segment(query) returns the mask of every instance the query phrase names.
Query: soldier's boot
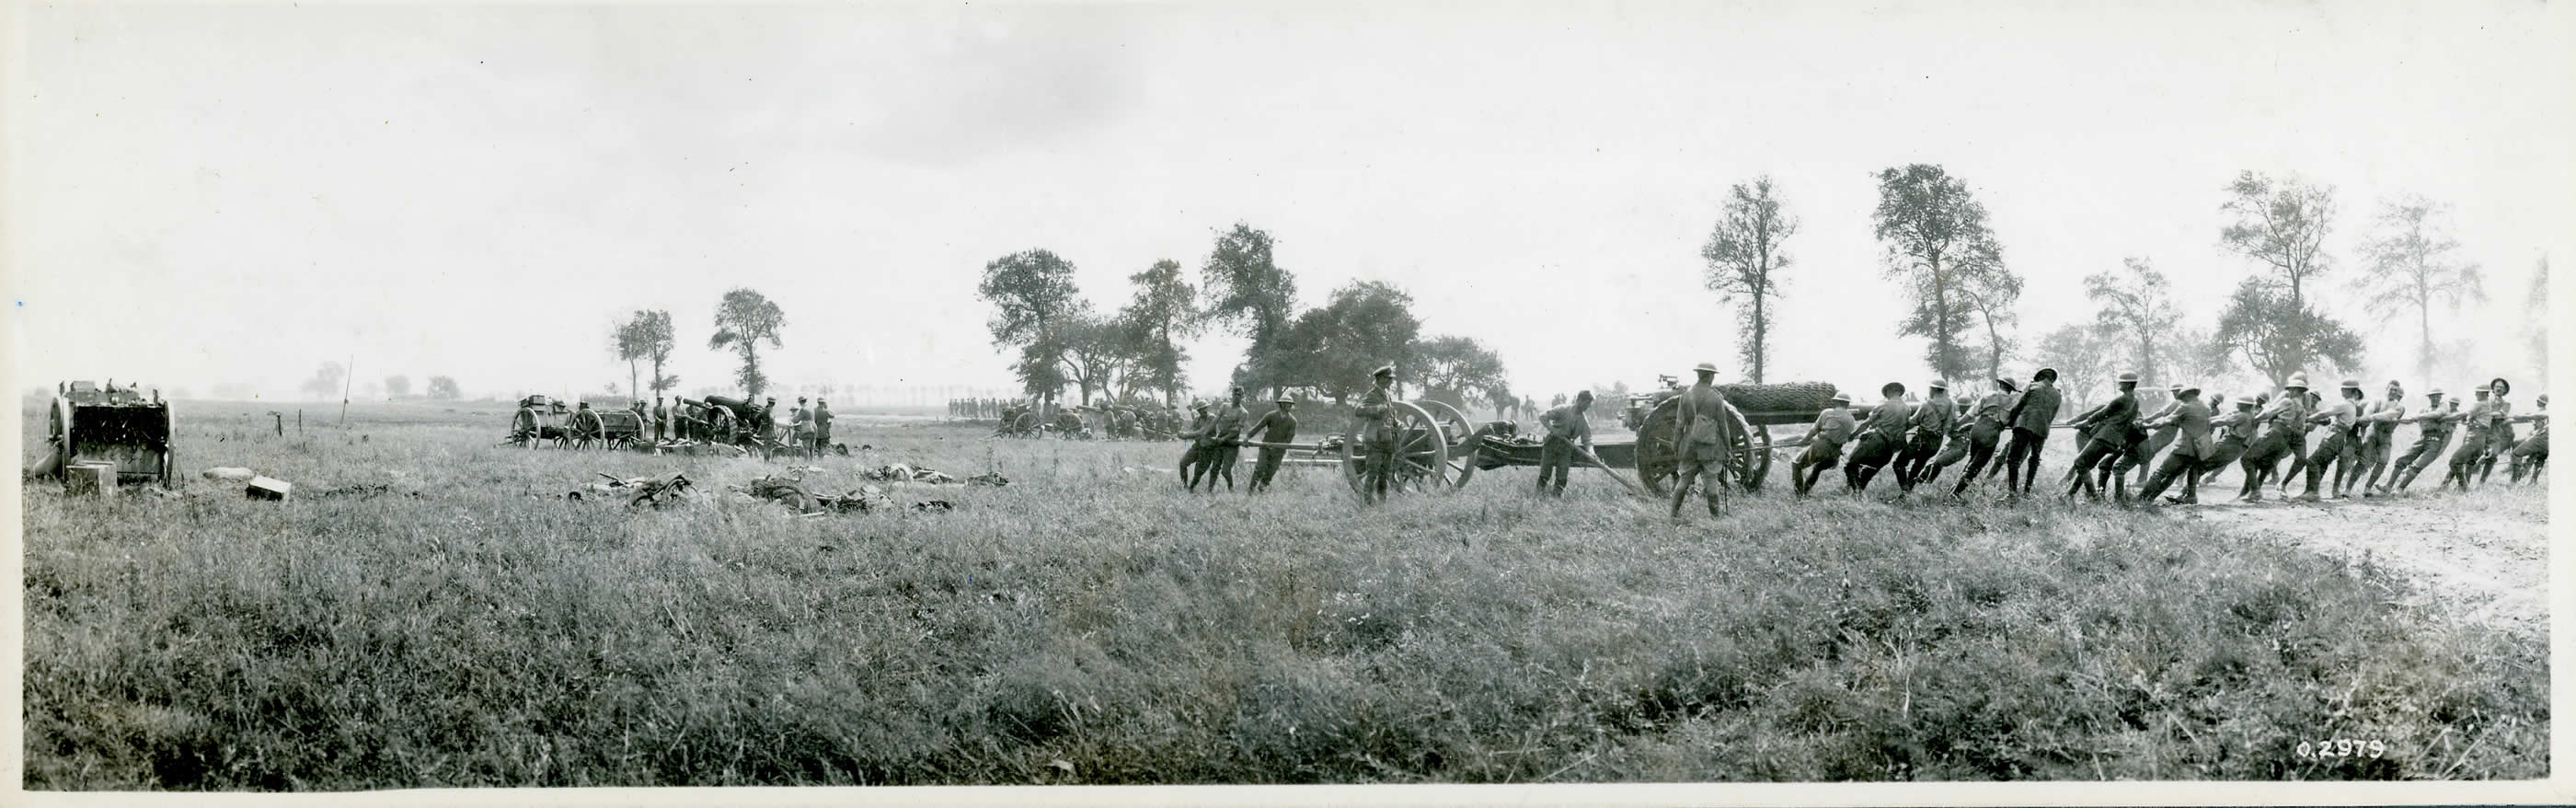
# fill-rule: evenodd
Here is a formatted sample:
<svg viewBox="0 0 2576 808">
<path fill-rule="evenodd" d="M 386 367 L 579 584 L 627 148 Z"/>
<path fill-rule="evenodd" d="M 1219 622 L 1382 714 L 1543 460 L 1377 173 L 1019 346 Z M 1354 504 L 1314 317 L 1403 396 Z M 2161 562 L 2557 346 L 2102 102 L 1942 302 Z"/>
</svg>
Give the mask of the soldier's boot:
<svg viewBox="0 0 2576 808">
<path fill-rule="evenodd" d="M 2487 482 L 2494 468 L 2497 463 L 2497 459 L 2494 455 L 2490 455 L 2481 462 L 2478 482 L 2483 485 Z"/>
<path fill-rule="evenodd" d="M 2119 504 L 2124 505 L 2129 503 L 2127 474 L 2114 474 L 2112 478 L 2112 487 L 2114 494 L 2114 501 Z"/>
<path fill-rule="evenodd" d="M 2509 468 L 2509 482 L 2515 484 L 2521 483 L 2526 473 L 2525 462 L 2518 457 Z"/>
</svg>

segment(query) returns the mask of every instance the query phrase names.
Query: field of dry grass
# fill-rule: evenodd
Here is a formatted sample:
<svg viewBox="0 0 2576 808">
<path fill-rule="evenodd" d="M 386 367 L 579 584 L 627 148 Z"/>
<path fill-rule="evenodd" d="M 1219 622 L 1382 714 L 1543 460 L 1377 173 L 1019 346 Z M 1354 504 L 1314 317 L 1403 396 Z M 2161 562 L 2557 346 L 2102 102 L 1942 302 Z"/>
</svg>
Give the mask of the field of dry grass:
<svg viewBox="0 0 2576 808">
<path fill-rule="evenodd" d="M 919 783 L 1475 782 L 1684 780 L 2529 778 L 2546 774 L 2546 631 L 2467 616 L 2406 563 L 2330 551 L 2221 519 L 2054 505 L 1920 505 L 1760 494 L 1727 520 L 1674 522 L 1587 470 L 1561 503 L 1529 498 L 1530 469 L 1482 473 L 1467 490 L 1362 508 L 1331 469 L 1295 469 L 1267 496 L 1183 494 L 1169 472 L 1178 444 L 987 441 L 973 428 L 844 420 L 841 439 L 870 451 L 816 461 L 821 489 L 856 488 L 858 468 L 907 461 L 963 476 L 996 469 L 1009 487 L 895 487 L 896 499 L 948 499 L 956 511 L 805 516 L 722 492 L 787 462 L 494 448 L 506 412 L 493 407 L 360 407 L 348 428 L 273 435 L 261 407 L 182 405 L 182 495 L 73 499 L 31 482 L 25 512 L 27 788 L 326 789 L 430 786 Z M 702 496 L 660 511 L 562 495 L 605 472 L 623 478 L 675 471 L 699 480 Z M 2543 492 L 2525 488 L 2412 498 L 2389 509 L 2470 508 L 2511 515 L 2516 537 L 2545 532 Z M 299 485 L 295 502 L 256 502 L 194 470 L 243 465 Z M 2381 740 L 2380 755 L 2300 756 L 2300 742 Z M 370 484 L 391 493 L 321 496 L 327 489 Z"/>
</svg>

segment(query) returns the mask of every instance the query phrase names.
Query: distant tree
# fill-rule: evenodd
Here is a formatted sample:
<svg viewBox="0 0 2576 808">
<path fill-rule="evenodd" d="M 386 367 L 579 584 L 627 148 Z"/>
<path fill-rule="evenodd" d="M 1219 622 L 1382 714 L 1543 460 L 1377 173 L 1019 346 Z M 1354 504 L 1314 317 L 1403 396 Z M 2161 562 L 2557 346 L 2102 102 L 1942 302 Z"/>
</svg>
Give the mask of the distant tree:
<svg viewBox="0 0 2576 808">
<path fill-rule="evenodd" d="M 1080 392 L 1080 404 L 1090 405 L 1094 390 L 1108 391 L 1114 374 L 1120 369 L 1127 339 L 1117 322 L 1095 316 L 1086 309 L 1068 314 L 1059 326 L 1064 352 L 1064 364 Z"/>
<path fill-rule="evenodd" d="M 977 290 L 980 298 L 995 305 L 996 313 L 987 323 L 995 347 L 1019 346 L 1021 357 L 1013 366 L 1014 373 L 1022 380 L 1025 393 L 1052 404 L 1069 379 L 1063 366 L 1068 344 L 1064 330 L 1088 307 L 1078 296 L 1072 264 L 1045 249 L 1032 249 L 989 261 Z"/>
<path fill-rule="evenodd" d="M 1377 366 L 1392 363 L 1399 367 L 1401 381 L 1420 382 L 1418 370 L 1407 370 L 1412 360 L 1411 349 L 1420 332 L 1420 321 L 1411 313 L 1412 297 L 1398 288 L 1376 281 L 1355 282 L 1334 291 L 1326 305 L 1303 313 L 1292 323 L 1270 376 L 1264 377 L 1238 371 L 1237 383 L 1254 389 L 1253 379 L 1266 378 L 1270 390 L 1299 386 L 1317 391 L 1341 404 L 1371 386 L 1370 374 Z"/>
<path fill-rule="evenodd" d="M 2455 256 L 2461 245 L 2450 236 L 2441 219 L 2448 207 L 2413 194 L 2383 205 L 2376 222 L 2378 232 L 2364 245 L 2364 273 L 2352 284 L 2364 297 L 2365 310 L 2381 325 L 2410 315 L 2418 329 L 2417 378 L 2430 379 L 2437 354 L 2429 317 L 2437 306 L 2454 311 L 2465 302 L 2486 300 L 2480 266 Z"/>
<path fill-rule="evenodd" d="M 1147 269 L 1128 277 L 1135 286 L 1135 298 L 1119 313 L 1118 321 L 1126 331 L 1129 358 L 1134 359 L 1135 387 L 1163 392 L 1166 401 L 1176 401 L 1187 381 L 1184 365 L 1189 356 L 1180 343 L 1196 336 L 1203 330 L 1195 300 L 1198 291 L 1189 284 L 1179 263 L 1166 259 L 1157 261 Z"/>
<path fill-rule="evenodd" d="M 2094 324 L 2095 331 L 2122 348 L 2128 368 L 2138 373 L 2144 386 L 2163 383 L 2167 376 L 2163 359 L 2174 354 L 2159 347 L 2170 347 L 2182 315 L 2171 300 L 2169 279 L 2144 258 L 2123 258 L 2123 271 L 2095 273 L 2083 279 L 2087 296 L 2097 307 Z"/>
<path fill-rule="evenodd" d="M 339 363 L 326 361 L 317 370 L 315 376 L 304 382 L 300 387 L 301 391 L 311 396 L 313 400 L 329 400 L 341 394 L 344 389 L 343 382 L 347 375 L 347 369 Z"/>
<path fill-rule="evenodd" d="M 2001 377 L 2004 357 L 2017 353 L 2020 344 L 2010 331 L 2018 325 L 2017 303 L 2023 288 L 2023 279 L 2011 272 L 1985 272 L 1969 276 L 1961 288 L 1962 299 L 1975 314 L 1984 332 L 1983 340 L 1963 340 L 1963 346 L 1970 355 L 1985 356 L 1988 378 Z"/>
<path fill-rule="evenodd" d="M 630 389 L 659 393 L 675 388 L 679 379 L 663 372 L 674 345 L 674 331 L 669 312 L 662 310 L 636 310 L 627 323 L 618 328 L 615 335 L 615 349 L 619 358 L 630 362 L 630 377 L 637 376 L 636 365 L 640 363 L 649 364 L 651 371 L 648 382 L 638 383 L 630 379 Z"/>
<path fill-rule="evenodd" d="M 398 399 L 407 398 L 411 395 L 411 383 L 408 377 L 404 375 L 392 375 L 385 378 L 382 383 L 383 390 L 388 398 Z"/>
<path fill-rule="evenodd" d="M 1793 263 L 1781 244 L 1799 229 L 1799 220 L 1786 214 L 1779 199 L 1774 195 L 1772 178 L 1762 175 L 1749 186 L 1740 182 L 1732 186 L 1722 214 L 1701 254 L 1707 263 L 1704 284 L 1726 302 L 1741 296 L 1747 305 L 1739 313 L 1739 353 L 1751 370 L 1751 380 L 1756 383 L 1764 381 L 1771 317 L 1768 302 L 1778 294 L 1778 272 Z"/>
<path fill-rule="evenodd" d="M 2114 341 L 2105 337 L 2094 323 L 2079 323 L 2061 326 L 2042 337 L 2033 360 L 2038 366 L 2053 368 L 2059 372 L 2058 387 L 2071 407 L 2081 406 L 2108 386 L 2111 376 L 2106 367 L 2116 359 L 2120 348 Z"/>
<path fill-rule="evenodd" d="M 736 380 L 750 398 L 757 398 L 767 389 L 769 380 L 760 367 L 757 344 L 765 340 L 772 348 L 783 347 L 778 333 L 784 323 L 783 311 L 759 292 L 746 288 L 735 288 L 725 294 L 715 312 L 714 323 L 717 329 L 708 342 L 710 349 L 733 348 L 741 358 L 742 364 L 736 373 Z"/>
<path fill-rule="evenodd" d="M 2241 285 L 2222 310 L 2215 338 L 2276 385 L 2322 357 L 2347 368 L 2359 362 L 2360 340 L 2337 321 L 2319 311 L 2305 295 L 2306 282 L 2330 270 L 2331 262 L 2322 250 L 2336 211 L 2331 188 L 2314 186 L 2295 178 L 2277 180 L 2246 170 L 2227 186 L 2228 198 L 2221 210 L 2231 218 L 2221 229 L 2221 245 L 2260 264 L 2257 273 Z"/>
<path fill-rule="evenodd" d="M 1979 276 L 2004 273 L 2001 251 L 1987 225 L 1987 212 L 1962 182 L 1935 165 L 1915 164 L 1879 172 L 1880 200 L 1873 216 L 1876 236 L 1883 244 L 1887 275 L 1906 281 L 1915 307 L 1899 332 L 1931 339 L 1926 358 L 1937 376 L 1964 379 L 1970 368 L 1959 334 L 1969 328 L 1974 307 L 1963 298 L 1971 284 L 1985 282 L 1999 288 L 2008 285 L 1996 280 L 1981 281 Z"/>
<path fill-rule="evenodd" d="M 1275 394 L 1279 391 L 1284 342 L 1291 327 L 1296 288 L 1292 273 L 1277 266 L 1273 256 L 1274 243 L 1270 235 L 1239 221 L 1220 237 L 1202 268 L 1201 291 L 1206 301 L 1199 309 L 1207 320 L 1250 338 L 1243 365 L 1237 369 L 1236 383 Z"/>
<path fill-rule="evenodd" d="M 2274 387 L 2284 382 L 2291 373 L 2307 370 L 2318 360 L 2326 360 L 2338 368 L 2357 368 L 2363 353 L 2361 337 L 2308 306 L 2297 304 L 2287 295 L 2257 278 L 2244 279 L 2222 310 L 2213 338 L 2214 352 L 2228 355 L 2264 376 Z"/>
<path fill-rule="evenodd" d="M 1503 363 L 1496 353 L 1471 338 L 1443 335 L 1417 342 L 1410 351 L 1414 358 L 1415 377 L 1420 380 L 1423 398 L 1443 401 L 1464 410 L 1473 401 L 1499 401 L 1510 398 Z"/>
<path fill-rule="evenodd" d="M 429 398 L 437 400 L 456 400 L 462 398 L 461 389 L 455 379 L 448 376 L 441 375 L 431 377 L 428 382 L 426 392 Z"/>
</svg>

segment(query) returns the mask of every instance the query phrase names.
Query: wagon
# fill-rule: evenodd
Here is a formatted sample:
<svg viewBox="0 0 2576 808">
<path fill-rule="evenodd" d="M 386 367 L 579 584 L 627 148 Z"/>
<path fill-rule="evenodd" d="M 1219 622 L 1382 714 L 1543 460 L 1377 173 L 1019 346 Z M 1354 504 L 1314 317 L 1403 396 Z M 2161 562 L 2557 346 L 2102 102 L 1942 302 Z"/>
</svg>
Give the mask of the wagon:
<svg viewBox="0 0 2576 808">
<path fill-rule="evenodd" d="M 1759 491 L 1773 462 L 1771 426 L 1810 424 L 1827 407 L 1836 387 L 1820 381 L 1776 384 L 1733 384 L 1716 386 L 1729 400 L 1729 417 L 1735 425 L 1727 463 L 1735 483 L 1746 491 Z M 1676 389 L 1640 397 L 1629 418 L 1638 434 L 1634 441 L 1595 444 L 1594 455 L 1612 469 L 1635 469 L 1639 483 L 1656 496 L 1666 496 L 1678 474 L 1680 429 Z M 1463 485 L 1477 470 L 1539 465 L 1541 443 L 1488 428 L 1469 433 L 1467 440 L 1454 441 L 1445 460 L 1455 471 L 1456 485 Z"/>
<path fill-rule="evenodd" d="M 118 479 L 157 480 L 165 489 L 176 486 L 175 456 L 170 445 L 173 423 L 171 408 L 154 389 L 148 397 L 135 385 L 102 387 L 87 381 L 60 382 L 49 413 L 47 440 L 51 454 L 41 462 L 50 466 L 50 474 L 65 475 L 77 464 L 112 464 Z"/>
</svg>

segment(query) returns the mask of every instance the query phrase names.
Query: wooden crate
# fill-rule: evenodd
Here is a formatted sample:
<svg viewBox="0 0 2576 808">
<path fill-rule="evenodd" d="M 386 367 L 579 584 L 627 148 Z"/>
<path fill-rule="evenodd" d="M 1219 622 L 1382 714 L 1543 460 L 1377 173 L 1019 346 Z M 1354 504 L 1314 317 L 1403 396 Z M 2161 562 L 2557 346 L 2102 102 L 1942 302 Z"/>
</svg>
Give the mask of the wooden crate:
<svg viewBox="0 0 2576 808">
<path fill-rule="evenodd" d="M 111 462 L 77 462 L 65 469 L 64 483 L 67 494 L 100 495 L 113 493 L 118 486 L 117 466 Z"/>
</svg>

